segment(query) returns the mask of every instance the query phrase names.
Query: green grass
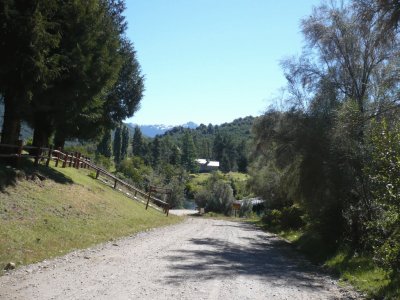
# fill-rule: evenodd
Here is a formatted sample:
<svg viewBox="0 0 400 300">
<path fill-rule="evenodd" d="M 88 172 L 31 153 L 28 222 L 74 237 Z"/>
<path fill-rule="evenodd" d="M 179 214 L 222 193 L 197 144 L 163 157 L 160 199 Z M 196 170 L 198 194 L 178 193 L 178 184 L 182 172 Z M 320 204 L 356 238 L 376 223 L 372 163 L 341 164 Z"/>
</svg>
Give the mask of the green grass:
<svg viewBox="0 0 400 300">
<path fill-rule="evenodd" d="M 230 172 L 225 174 L 220 172 L 218 172 L 223 179 L 227 181 L 233 180 L 236 181 L 246 181 L 249 177 L 249 175 L 247 174 L 236 172 Z M 191 182 L 196 185 L 204 185 L 207 180 L 212 176 L 212 173 L 201 173 L 197 174 L 191 174 Z"/>
<path fill-rule="evenodd" d="M 372 298 L 378 296 L 379 292 L 389 286 L 390 282 L 389 274 L 374 264 L 372 258 L 366 255 L 353 255 L 347 250 L 340 250 L 333 256 L 324 263 L 324 266 L 333 271 L 340 276 L 341 281 L 348 282 L 359 290 L 364 292 Z"/>
<path fill-rule="evenodd" d="M 18 265 L 33 263 L 51 257 L 58 256 L 78 248 L 85 248 L 92 245 L 132 234 L 152 228 L 177 223 L 183 218 L 171 215 L 167 217 L 154 209 L 145 210 L 143 205 L 104 185 L 100 182 L 91 178 L 87 170 L 76 170 L 72 168 L 53 168 L 46 171 L 46 176 L 51 177 L 45 181 L 19 179 L 6 186 L 0 194 L 0 271 L 9 262 L 14 262 Z"/>
</svg>

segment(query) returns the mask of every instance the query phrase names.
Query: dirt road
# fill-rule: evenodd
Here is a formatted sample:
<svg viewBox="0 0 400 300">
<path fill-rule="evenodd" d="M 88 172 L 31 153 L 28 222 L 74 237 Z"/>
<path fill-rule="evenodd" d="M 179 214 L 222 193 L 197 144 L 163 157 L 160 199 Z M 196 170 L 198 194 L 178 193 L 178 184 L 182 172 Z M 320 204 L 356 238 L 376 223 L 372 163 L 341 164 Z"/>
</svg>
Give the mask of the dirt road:
<svg viewBox="0 0 400 300">
<path fill-rule="evenodd" d="M 0 299 L 191 299 L 356 299 L 356 295 L 337 286 L 336 281 L 322 274 L 314 267 L 304 261 L 283 242 L 272 235 L 260 231 L 249 225 L 233 222 L 196 218 L 190 218 L 184 223 L 147 232 L 85 250 L 71 253 L 66 256 L 21 268 L 0 278 Z"/>
</svg>

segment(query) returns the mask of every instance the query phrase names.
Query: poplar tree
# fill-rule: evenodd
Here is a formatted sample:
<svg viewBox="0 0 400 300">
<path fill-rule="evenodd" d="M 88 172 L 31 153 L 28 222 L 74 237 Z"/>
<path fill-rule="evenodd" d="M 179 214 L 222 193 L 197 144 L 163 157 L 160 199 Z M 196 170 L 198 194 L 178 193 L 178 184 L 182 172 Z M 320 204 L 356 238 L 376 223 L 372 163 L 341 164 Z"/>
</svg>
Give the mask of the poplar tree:
<svg viewBox="0 0 400 300">
<path fill-rule="evenodd" d="M 111 158 L 112 154 L 112 149 L 111 142 L 112 140 L 111 135 L 111 131 L 109 130 L 107 130 L 104 134 L 101 141 L 100 142 L 97 147 L 96 153 L 99 154 L 100 154 L 108 158 Z"/>
<path fill-rule="evenodd" d="M 127 157 L 129 142 L 129 128 L 128 130 L 127 126 L 123 125 L 122 132 L 121 149 L 121 161 L 123 160 Z"/>
<path fill-rule="evenodd" d="M 122 134 L 122 130 L 120 126 L 118 127 L 117 127 L 114 133 L 113 148 L 114 160 L 116 164 L 119 164 L 121 160 L 121 150 Z"/>
<path fill-rule="evenodd" d="M 135 126 L 132 142 L 132 155 L 141 157 L 143 156 L 143 152 L 144 144 L 142 134 L 140 128 L 137 126 Z"/>
</svg>

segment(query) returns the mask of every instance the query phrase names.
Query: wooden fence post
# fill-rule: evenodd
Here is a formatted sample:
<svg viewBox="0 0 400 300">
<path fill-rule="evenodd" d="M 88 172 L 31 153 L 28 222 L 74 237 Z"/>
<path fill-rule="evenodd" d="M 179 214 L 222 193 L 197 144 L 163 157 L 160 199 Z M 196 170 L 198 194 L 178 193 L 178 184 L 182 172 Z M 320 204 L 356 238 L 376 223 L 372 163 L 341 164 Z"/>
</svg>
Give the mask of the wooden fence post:
<svg viewBox="0 0 400 300">
<path fill-rule="evenodd" d="M 76 162 L 76 168 L 79 169 L 80 167 L 80 163 L 81 153 L 79 152 L 77 153 Z"/>
<path fill-rule="evenodd" d="M 65 168 L 67 165 L 68 158 L 68 154 L 66 153 L 64 153 L 64 159 L 63 163 L 62 168 Z"/>
<path fill-rule="evenodd" d="M 100 171 L 100 170 L 97 169 L 96 174 L 96 179 L 98 179 Z"/>
<path fill-rule="evenodd" d="M 114 186 L 113 188 L 116 189 L 117 185 L 117 179 L 115 179 Z"/>
<path fill-rule="evenodd" d="M 60 153 L 58 151 L 56 154 L 55 165 L 55 167 L 58 167 Z M 59 151 L 61 151 L 60 148 L 60 147 L 56 149 Z"/>
<path fill-rule="evenodd" d="M 146 205 L 146 210 L 147 210 L 149 203 L 151 195 L 152 189 L 150 186 L 147 202 Z"/>
<path fill-rule="evenodd" d="M 73 160 L 74 156 L 74 153 L 72 152 L 71 151 L 70 156 L 69 167 L 73 166 L 72 165 Z"/>
</svg>

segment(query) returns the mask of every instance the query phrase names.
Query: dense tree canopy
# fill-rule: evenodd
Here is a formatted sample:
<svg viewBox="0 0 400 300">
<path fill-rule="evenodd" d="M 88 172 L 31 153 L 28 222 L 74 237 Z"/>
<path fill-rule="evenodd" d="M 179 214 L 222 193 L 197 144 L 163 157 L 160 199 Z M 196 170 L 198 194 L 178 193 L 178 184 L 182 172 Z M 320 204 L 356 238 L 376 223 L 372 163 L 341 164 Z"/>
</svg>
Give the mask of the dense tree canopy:
<svg viewBox="0 0 400 300">
<path fill-rule="evenodd" d="M 2 134 L 2 142 L 15 143 L 19 136 L 20 120 L 27 120 L 34 130 L 33 144 L 39 146 L 48 145 L 50 136 L 55 133 L 55 142 L 57 146 L 63 146 L 66 139 L 76 138 L 85 139 L 97 138 L 103 130 L 113 128 L 124 119 L 133 115 L 137 109 L 144 89 L 140 66 L 137 61 L 132 43 L 125 36 L 126 24 L 123 13 L 125 7 L 124 1 L 108 0 L 72 1 L 10 1 L 0 3 L 1 34 L 0 51 L 1 57 L 0 92 L 4 97 L 5 112 Z"/>
<path fill-rule="evenodd" d="M 313 238 L 318 237 L 332 252 L 337 246 L 345 244 L 355 251 L 368 251 L 374 255 L 377 262 L 396 273 L 400 269 L 399 210 L 398 194 L 399 183 L 393 172 L 397 172 L 400 154 L 397 146 L 399 119 L 400 48 L 396 25 L 398 21 L 396 13 L 399 7 L 397 1 L 354 1 L 337 6 L 335 1 L 317 7 L 309 17 L 304 19 L 301 26 L 307 44 L 300 57 L 286 60 L 282 63 L 288 83 L 285 109 L 271 109 L 254 124 L 253 156 L 250 168 L 251 178 L 250 183 L 255 193 L 267 200 L 266 220 L 281 218 L 282 225 L 295 215 L 297 220 L 306 221 L 306 228 Z"/>
</svg>

